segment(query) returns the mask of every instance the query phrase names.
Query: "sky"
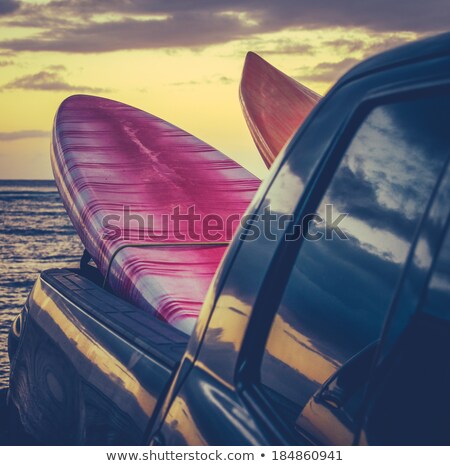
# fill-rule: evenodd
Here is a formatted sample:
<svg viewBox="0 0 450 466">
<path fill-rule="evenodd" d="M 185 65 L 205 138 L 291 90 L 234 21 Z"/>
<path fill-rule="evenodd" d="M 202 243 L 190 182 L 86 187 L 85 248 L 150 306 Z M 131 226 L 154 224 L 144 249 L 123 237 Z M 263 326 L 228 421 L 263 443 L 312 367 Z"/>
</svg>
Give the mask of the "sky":
<svg viewBox="0 0 450 466">
<path fill-rule="evenodd" d="M 0 0 L 0 179 L 52 179 L 49 150 L 53 118 L 60 103 L 69 95 L 82 93 L 98 95 L 125 102 L 165 119 L 198 137 L 223 152 L 260 177 L 264 177 L 266 169 L 254 145 L 243 118 L 238 97 L 238 86 L 246 53 L 251 50 L 303 84 L 323 95 L 342 74 L 364 58 L 415 39 L 445 31 L 450 23 L 448 0 L 339 0 L 21 0 Z"/>
</svg>

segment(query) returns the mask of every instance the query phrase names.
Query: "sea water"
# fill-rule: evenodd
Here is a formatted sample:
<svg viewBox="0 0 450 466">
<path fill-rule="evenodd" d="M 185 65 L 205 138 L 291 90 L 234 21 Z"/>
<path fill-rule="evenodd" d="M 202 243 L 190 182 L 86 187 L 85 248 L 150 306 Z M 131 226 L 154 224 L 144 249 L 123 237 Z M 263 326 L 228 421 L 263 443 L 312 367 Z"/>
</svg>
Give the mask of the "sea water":
<svg viewBox="0 0 450 466">
<path fill-rule="evenodd" d="M 83 249 L 80 241 L 66 213 L 53 181 L 0 181 L 0 389 L 7 386 L 9 375 L 9 362 L 7 352 L 7 337 L 10 324 L 23 306 L 27 296 L 40 272 L 46 269 L 73 266 L 79 262 Z"/>
</svg>

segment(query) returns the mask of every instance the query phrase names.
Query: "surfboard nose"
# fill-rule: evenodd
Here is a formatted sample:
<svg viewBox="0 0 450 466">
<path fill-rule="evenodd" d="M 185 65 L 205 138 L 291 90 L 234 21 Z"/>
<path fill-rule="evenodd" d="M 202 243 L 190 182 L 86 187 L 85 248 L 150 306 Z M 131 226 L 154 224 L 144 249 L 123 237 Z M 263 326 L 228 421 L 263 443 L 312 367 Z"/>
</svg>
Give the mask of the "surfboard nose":
<svg viewBox="0 0 450 466">
<path fill-rule="evenodd" d="M 254 141 L 266 166 L 269 168 L 283 147 L 288 141 L 318 101 L 320 96 L 273 66 L 254 52 L 248 52 L 245 59 L 239 91 L 239 95 L 244 116 Z"/>
<path fill-rule="evenodd" d="M 244 70 L 247 68 L 254 68 L 264 63 L 268 64 L 270 64 L 266 61 L 256 53 L 252 51 L 248 51 L 246 55 L 245 61 L 244 64 Z"/>
<path fill-rule="evenodd" d="M 260 82 L 268 79 L 271 71 L 282 73 L 257 54 L 255 52 L 249 51 L 246 56 L 242 73 L 240 87 L 241 94 L 242 93 L 250 95 L 256 91 L 256 79 Z"/>
</svg>

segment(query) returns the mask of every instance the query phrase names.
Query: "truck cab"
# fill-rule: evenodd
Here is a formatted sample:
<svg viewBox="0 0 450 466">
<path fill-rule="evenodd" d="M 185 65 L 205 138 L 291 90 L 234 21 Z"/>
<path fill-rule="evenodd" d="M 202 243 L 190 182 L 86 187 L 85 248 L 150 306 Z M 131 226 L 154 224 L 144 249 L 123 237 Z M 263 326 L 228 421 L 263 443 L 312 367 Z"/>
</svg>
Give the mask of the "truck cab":
<svg viewBox="0 0 450 466">
<path fill-rule="evenodd" d="M 370 445 L 445 444 L 449 443 L 450 333 L 450 232 L 448 228 L 450 200 L 450 34 L 446 34 L 397 48 L 363 62 L 340 79 L 315 108 L 278 157 L 247 211 L 246 220 L 232 241 L 212 283 L 192 335 L 186 335 L 112 294 L 101 286 L 101 277 L 91 268 L 47 270 L 40 275 L 20 315 L 12 325 L 9 341 L 11 372 L 8 402 L 19 415 L 21 428 L 43 444 L 255 445 Z"/>
</svg>

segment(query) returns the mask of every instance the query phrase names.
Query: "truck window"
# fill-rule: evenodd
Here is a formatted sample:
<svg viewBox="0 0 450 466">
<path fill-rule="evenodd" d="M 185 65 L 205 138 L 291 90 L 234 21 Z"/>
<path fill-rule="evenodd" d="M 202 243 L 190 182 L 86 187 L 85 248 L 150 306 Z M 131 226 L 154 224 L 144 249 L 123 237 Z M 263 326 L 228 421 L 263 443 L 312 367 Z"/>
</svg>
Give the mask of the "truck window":
<svg viewBox="0 0 450 466">
<path fill-rule="evenodd" d="M 300 239 L 301 243 L 297 258 L 286 286 L 267 341 L 260 373 L 262 388 L 268 399 L 291 425 L 296 423 L 302 410 L 317 390 L 351 358 L 379 338 L 382 326 L 416 232 L 447 156 L 450 145 L 450 97 L 441 95 L 399 101 L 375 107 L 369 112 L 350 142 L 316 210 L 323 222 L 313 222 L 310 232 L 313 239 Z M 332 225 L 341 214 L 345 216 L 338 225 L 345 238 Z"/>
<path fill-rule="evenodd" d="M 378 377 L 374 382 L 366 417 L 366 421 L 361 434 L 361 442 L 382 445 L 448 445 L 450 440 L 450 426 L 448 421 L 450 414 L 450 400 L 448 396 L 450 389 L 450 362 L 448 357 L 450 349 L 450 231 L 448 231 L 436 261 L 422 305 L 418 312 L 412 314 L 406 323 L 402 322 L 402 332 L 393 344 L 378 373 Z"/>
</svg>

